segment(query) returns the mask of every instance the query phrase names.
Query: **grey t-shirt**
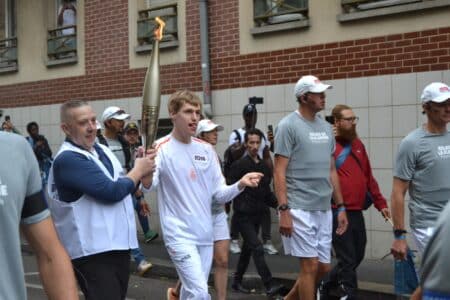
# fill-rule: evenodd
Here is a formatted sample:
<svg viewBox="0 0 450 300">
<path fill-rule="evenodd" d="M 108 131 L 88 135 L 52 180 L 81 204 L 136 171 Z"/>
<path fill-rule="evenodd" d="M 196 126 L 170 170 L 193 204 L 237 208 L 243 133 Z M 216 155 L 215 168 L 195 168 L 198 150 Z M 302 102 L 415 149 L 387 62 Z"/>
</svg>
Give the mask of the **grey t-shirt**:
<svg viewBox="0 0 450 300">
<path fill-rule="evenodd" d="M 0 246 L 0 299 L 26 299 L 26 292 L 24 284 L 24 276 L 21 255 L 19 228 L 19 223 L 24 225 L 37 223 L 49 217 L 50 213 L 45 207 L 37 210 L 32 214 L 26 217 L 22 216 L 22 210 L 25 198 L 35 194 L 42 190 L 42 183 L 39 168 L 34 154 L 28 142 L 21 136 L 4 132 L 0 132 L 0 235 L 1 239 Z"/>
<path fill-rule="evenodd" d="M 423 297 L 426 299 L 450 299 L 450 286 L 448 282 L 450 275 L 450 257 L 448 254 L 450 247 L 450 204 L 447 205 L 437 221 L 435 231 L 429 242 L 423 255 L 421 277 L 421 285 L 424 290 L 424 296 L 426 296 L 429 292 L 438 293 L 447 297 L 437 298 L 429 298 Z"/>
<path fill-rule="evenodd" d="M 437 219 L 450 198 L 450 135 L 447 131 L 445 134 L 433 134 L 429 133 L 422 128 L 418 128 L 406 136 L 401 142 L 397 156 L 394 171 L 394 177 L 404 180 L 409 181 L 409 194 L 411 199 L 409 203 L 410 217 L 410 226 L 413 228 L 423 228 L 434 227 Z"/>
<path fill-rule="evenodd" d="M 286 172 L 287 197 L 290 207 L 295 209 L 312 210 L 327 210 L 331 209 L 331 202 L 332 186 L 330 180 L 330 170 L 332 155 L 335 149 L 335 139 L 330 125 L 318 116 L 312 122 L 304 119 L 297 110 L 283 118 L 277 126 L 275 134 L 275 154 L 290 158 Z"/>
<path fill-rule="evenodd" d="M 109 149 L 113 152 L 119 161 L 122 166 L 124 170 L 126 170 L 125 165 L 126 165 L 126 161 L 125 156 L 122 145 L 117 139 L 110 139 L 105 137 L 106 140 L 108 144 Z"/>
</svg>

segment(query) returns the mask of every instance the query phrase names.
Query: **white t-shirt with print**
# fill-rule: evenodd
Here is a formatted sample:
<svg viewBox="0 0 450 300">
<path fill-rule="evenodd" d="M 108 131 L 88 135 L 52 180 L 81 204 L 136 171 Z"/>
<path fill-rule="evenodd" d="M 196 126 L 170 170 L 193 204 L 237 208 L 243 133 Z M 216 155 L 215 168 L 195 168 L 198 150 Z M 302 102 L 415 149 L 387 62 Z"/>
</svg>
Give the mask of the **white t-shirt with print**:
<svg viewBox="0 0 450 300">
<path fill-rule="evenodd" d="M 157 168 L 153 176 L 153 180 L 151 190 L 158 187 L 158 202 L 161 225 L 166 245 L 184 244 L 213 245 L 213 226 L 211 210 L 212 200 L 222 203 L 230 201 L 240 193 L 237 184 L 227 186 L 223 177 L 217 155 L 211 145 L 197 138 L 192 138 L 190 143 L 186 144 L 169 135 L 160 139 L 156 143 L 157 152 L 156 161 Z"/>
</svg>

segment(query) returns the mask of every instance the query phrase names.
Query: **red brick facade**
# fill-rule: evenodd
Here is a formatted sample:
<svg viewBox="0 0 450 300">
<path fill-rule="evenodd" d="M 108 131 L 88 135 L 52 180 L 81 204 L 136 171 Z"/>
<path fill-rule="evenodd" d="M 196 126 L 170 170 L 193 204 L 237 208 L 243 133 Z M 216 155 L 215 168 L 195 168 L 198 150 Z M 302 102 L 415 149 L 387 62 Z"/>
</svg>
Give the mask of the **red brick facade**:
<svg viewBox="0 0 450 300">
<path fill-rule="evenodd" d="M 450 69 L 450 27 L 414 32 L 316 45 L 259 53 L 239 55 L 238 0 L 209 0 L 210 25 L 211 90 L 279 84 L 295 82 L 301 74 L 312 73 L 324 79 L 333 79 Z M 91 100 L 136 97 L 141 95 L 145 69 L 130 70 L 128 56 L 128 0 L 99 1 L 85 1 L 85 47 L 86 75 L 11 85 L 0 86 L 0 107 L 9 107 L 55 103 L 74 98 Z M 186 25 L 187 37 L 187 62 L 178 64 L 166 65 L 161 68 L 162 90 L 164 94 L 183 88 L 201 91 L 199 15 L 198 1 L 186 0 L 186 24 L 181 24 L 181 28 Z"/>
</svg>

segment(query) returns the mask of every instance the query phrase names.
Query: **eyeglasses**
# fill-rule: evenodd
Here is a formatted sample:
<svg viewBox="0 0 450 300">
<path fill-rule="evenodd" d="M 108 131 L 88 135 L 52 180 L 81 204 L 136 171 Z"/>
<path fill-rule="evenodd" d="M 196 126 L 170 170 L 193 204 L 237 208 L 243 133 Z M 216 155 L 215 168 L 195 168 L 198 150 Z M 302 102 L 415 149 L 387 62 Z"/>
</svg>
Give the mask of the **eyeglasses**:
<svg viewBox="0 0 450 300">
<path fill-rule="evenodd" d="M 354 117 L 340 118 L 341 119 L 347 121 L 349 121 L 353 123 L 357 123 L 359 121 L 359 117 L 355 116 Z"/>
</svg>

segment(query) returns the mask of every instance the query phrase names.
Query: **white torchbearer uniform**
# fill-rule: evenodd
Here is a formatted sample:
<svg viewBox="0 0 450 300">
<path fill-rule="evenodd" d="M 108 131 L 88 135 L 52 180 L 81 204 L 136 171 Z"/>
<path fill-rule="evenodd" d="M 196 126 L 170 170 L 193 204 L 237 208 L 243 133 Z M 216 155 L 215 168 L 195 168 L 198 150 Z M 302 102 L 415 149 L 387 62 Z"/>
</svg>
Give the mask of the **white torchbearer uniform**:
<svg viewBox="0 0 450 300">
<path fill-rule="evenodd" d="M 175 265 L 182 284 L 180 299 L 211 299 L 208 293 L 207 280 L 211 268 L 214 238 L 211 208 L 213 199 L 219 203 L 229 202 L 239 194 L 238 183 L 230 186 L 226 185 L 216 153 L 211 145 L 197 138 L 191 138 L 191 142 L 187 144 L 183 143 L 169 135 L 157 141 L 156 169 L 150 190 L 158 187 L 158 201 L 161 226 L 164 237 L 164 241 L 172 260 Z"/>
</svg>

